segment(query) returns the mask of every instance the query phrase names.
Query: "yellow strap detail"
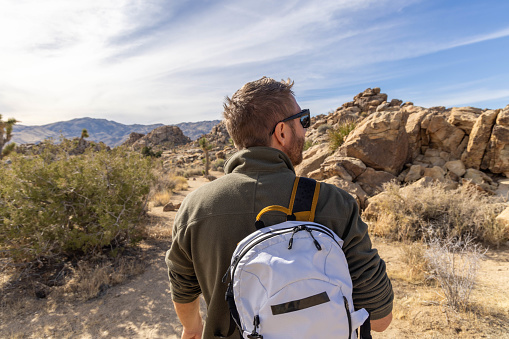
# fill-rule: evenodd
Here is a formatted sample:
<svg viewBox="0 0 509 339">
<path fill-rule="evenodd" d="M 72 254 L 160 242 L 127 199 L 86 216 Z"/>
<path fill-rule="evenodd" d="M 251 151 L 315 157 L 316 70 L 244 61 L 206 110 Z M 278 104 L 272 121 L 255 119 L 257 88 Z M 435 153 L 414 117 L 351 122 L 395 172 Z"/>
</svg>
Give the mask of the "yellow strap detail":
<svg viewBox="0 0 509 339">
<path fill-rule="evenodd" d="M 294 181 L 293 190 L 292 188 L 291 198 L 288 209 L 289 211 L 288 216 L 293 210 L 294 203 L 295 201 L 295 197 L 297 192 L 298 184 L 300 177 L 296 177 Z"/>
<path fill-rule="evenodd" d="M 296 221 L 309 221 L 310 215 L 310 211 L 303 211 L 299 212 L 295 212 L 294 214 L 296 218 Z"/>
<path fill-rule="evenodd" d="M 313 199 L 310 213 L 308 221 L 314 221 L 316 207 L 318 200 L 320 188 L 320 183 L 318 182 L 316 182 L 316 184 Z"/>
<path fill-rule="evenodd" d="M 295 177 L 289 208 L 284 207 L 279 205 L 274 205 L 268 206 L 261 210 L 257 216 L 255 221 L 259 221 L 262 215 L 267 212 L 272 211 L 277 211 L 285 213 L 287 215 L 292 215 L 295 198 L 297 192 L 298 184 L 300 177 Z M 311 210 L 298 212 L 293 213 L 298 221 L 314 221 L 316 207 L 319 195 L 320 188 L 320 184 L 316 181 L 315 189 L 312 202 Z"/>
<path fill-rule="evenodd" d="M 259 221 L 262 215 L 267 212 L 272 211 L 279 211 L 284 213 L 287 215 L 291 213 L 291 212 L 289 209 L 279 205 L 272 205 L 264 208 L 260 211 L 256 218 L 256 221 Z"/>
</svg>

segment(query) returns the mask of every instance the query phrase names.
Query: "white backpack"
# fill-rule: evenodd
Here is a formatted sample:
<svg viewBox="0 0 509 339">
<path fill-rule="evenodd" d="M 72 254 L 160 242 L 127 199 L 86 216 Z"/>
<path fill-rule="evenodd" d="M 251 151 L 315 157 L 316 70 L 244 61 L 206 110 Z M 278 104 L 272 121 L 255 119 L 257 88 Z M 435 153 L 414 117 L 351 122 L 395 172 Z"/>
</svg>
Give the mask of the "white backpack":
<svg viewBox="0 0 509 339">
<path fill-rule="evenodd" d="M 297 177 L 295 183 L 289 208 L 278 206 L 270 206 L 263 209 L 257 217 L 256 225 L 258 230 L 243 239 L 238 245 L 233 255 L 231 263 L 225 278 L 230 274 L 231 281 L 228 286 L 226 296 L 232 316 L 243 338 L 259 339 L 300 338 L 326 339 L 335 338 L 357 338 L 355 329 L 361 326 L 369 316 L 365 309 L 354 311 L 352 296 L 352 283 L 346 259 L 342 250 L 343 241 L 327 227 L 313 222 L 316 203 L 318 199 L 319 183 L 310 179 Z M 285 212 L 291 220 L 265 228 L 260 218 L 266 212 L 275 210 Z M 368 329 L 365 338 L 370 338 Z"/>
</svg>

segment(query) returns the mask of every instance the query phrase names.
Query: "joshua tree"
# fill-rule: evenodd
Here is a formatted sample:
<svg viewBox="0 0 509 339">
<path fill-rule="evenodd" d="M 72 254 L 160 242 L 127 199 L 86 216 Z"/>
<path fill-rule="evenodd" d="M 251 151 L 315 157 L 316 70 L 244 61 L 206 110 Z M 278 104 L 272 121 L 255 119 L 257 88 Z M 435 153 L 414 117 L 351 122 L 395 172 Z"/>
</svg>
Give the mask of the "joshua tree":
<svg viewBox="0 0 509 339">
<path fill-rule="evenodd" d="M 78 146 L 81 147 L 86 147 L 86 143 L 84 139 L 89 137 L 89 135 L 87 129 L 83 129 L 81 133 L 80 139 L 78 141 Z"/>
<path fill-rule="evenodd" d="M 7 142 L 11 140 L 12 136 L 12 132 L 13 126 L 18 122 L 15 118 L 11 118 L 6 121 L 2 121 L 2 116 L 0 113 L 0 159 L 7 155 L 14 149 L 15 145 L 16 144 L 12 143 L 6 146 Z"/>
<path fill-rule="evenodd" d="M 199 144 L 202 150 L 204 151 L 205 155 L 205 169 L 204 173 L 207 177 L 209 174 L 209 168 L 210 164 L 209 157 L 209 150 L 211 150 L 213 146 L 210 144 L 206 138 L 207 137 L 201 137 L 203 138 L 199 139 Z"/>
<path fill-rule="evenodd" d="M 87 129 L 83 129 L 81 135 L 80 139 L 88 138 L 89 136 Z"/>
</svg>

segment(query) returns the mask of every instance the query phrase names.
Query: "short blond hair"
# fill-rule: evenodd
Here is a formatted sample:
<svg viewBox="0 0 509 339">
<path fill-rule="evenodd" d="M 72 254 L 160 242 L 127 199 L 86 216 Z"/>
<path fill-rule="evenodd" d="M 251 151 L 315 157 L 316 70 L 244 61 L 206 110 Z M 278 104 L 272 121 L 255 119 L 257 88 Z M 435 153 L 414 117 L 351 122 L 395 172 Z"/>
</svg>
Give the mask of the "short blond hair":
<svg viewBox="0 0 509 339">
<path fill-rule="evenodd" d="M 255 146 L 270 146 L 270 133 L 276 124 L 281 120 L 293 114 L 293 102 L 294 94 L 291 89 L 294 83 L 289 79 L 278 82 L 271 78 L 263 77 L 261 79 L 247 83 L 234 94 L 231 98 L 226 97 L 224 104 L 224 117 L 227 129 L 235 144 L 238 149 L 242 149 Z"/>
</svg>

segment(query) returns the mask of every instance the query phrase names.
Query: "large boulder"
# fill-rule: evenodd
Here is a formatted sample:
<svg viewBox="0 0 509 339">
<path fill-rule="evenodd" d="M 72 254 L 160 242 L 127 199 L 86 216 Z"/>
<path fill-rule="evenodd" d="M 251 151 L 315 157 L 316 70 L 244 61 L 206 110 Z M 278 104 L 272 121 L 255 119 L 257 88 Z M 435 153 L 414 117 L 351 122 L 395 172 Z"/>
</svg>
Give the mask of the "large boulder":
<svg viewBox="0 0 509 339">
<path fill-rule="evenodd" d="M 490 139 L 492 130 L 500 110 L 488 110 L 480 115 L 477 119 L 471 131 L 467 147 L 461 158 L 466 167 L 471 168 L 479 169 L 481 165 L 486 149 Z"/>
<path fill-rule="evenodd" d="M 433 115 L 426 130 L 430 137 L 430 145 L 431 147 L 451 153 L 454 157 L 459 158 L 464 150 L 460 148 L 465 135 L 465 132 L 459 128 L 449 123 L 443 115 Z"/>
<path fill-rule="evenodd" d="M 137 141 L 146 135 L 143 135 L 145 134 L 134 132 L 133 132 L 129 134 L 128 139 L 121 145 L 126 146 L 131 146 Z"/>
<path fill-rule="evenodd" d="M 405 175 L 404 182 L 409 183 L 409 182 L 413 182 L 418 180 L 421 179 L 424 173 L 425 167 L 421 165 L 412 165 L 409 170 L 407 174 Z"/>
<path fill-rule="evenodd" d="M 329 155 L 330 151 L 328 144 L 324 143 L 313 146 L 307 150 L 303 154 L 303 160 L 301 164 L 295 167 L 296 174 L 299 176 L 308 176 L 308 174 L 321 168 L 319 167 Z"/>
<path fill-rule="evenodd" d="M 466 170 L 465 166 L 461 160 L 453 160 L 455 161 L 450 161 L 445 164 L 445 166 L 449 171 L 453 173 L 458 177 L 460 177 L 464 175 L 466 171 Z"/>
<path fill-rule="evenodd" d="M 494 173 L 504 173 L 509 178 L 509 108 L 506 108 L 498 114 L 495 126 L 493 128 L 489 144 L 485 156 L 481 165 L 481 169 L 487 169 Z"/>
<path fill-rule="evenodd" d="M 444 178 L 446 173 L 441 167 L 437 166 L 434 166 L 430 168 L 425 168 L 424 171 L 423 176 L 425 177 L 429 177 L 438 181 L 442 181 Z"/>
<path fill-rule="evenodd" d="M 140 149 L 146 146 L 149 147 L 163 146 L 164 147 L 173 147 L 186 144 L 191 142 L 191 139 L 183 134 L 182 130 L 176 126 L 165 125 L 157 128 L 152 131 L 138 140 L 132 145 L 133 149 Z"/>
<path fill-rule="evenodd" d="M 470 134 L 471 131 L 477 119 L 482 112 L 480 109 L 471 107 L 452 107 L 448 120 L 449 123 L 463 130 L 466 134 Z"/>
<path fill-rule="evenodd" d="M 420 154 L 421 150 L 422 142 L 422 137 L 427 138 L 427 134 L 422 133 L 422 129 L 421 124 L 425 117 L 430 113 L 427 109 L 416 106 L 404 106 L 403 111 L 409 112 L 409 115 L 405 126 L 406 132 L 408 136 L 409 150 L 409 155 L 412 160 L 416 158 Z M 427 139 L 425 143 L 428 144 Z"/>
<path fill-rule="evenodd" d="M 362 174 L 358 176 L 356 181 L 369 196 L 372 196 L 379 193 L 383 191 L 383 184 L 393 181 L 398 181 L 397 177 L 388 172 L 382 171 L 377 171 L 372 168 L 368 167 Z"/>
<path fill-rule="evenodd" d="M 321 172 L 325 178 L 336 176 L 338 176 L 346 180 L 351 181 L 355 180 L 356 178 L 366 170 L 366 165 L 360 160 L 355 158 L 349 157 L 345 157 L 334 155 L 327 158 L 321 166 Z"/>
<path fill-rule="evenodd" d="M 376 112 L 364 120 L 348 137 L 340 149 L 340 153 L 350 157 L 358 158 L 365 164 L 370 167 L 390 173 L 397 176 L 407 161 L 409 148 L 408 141 L 408 137 L 405 128 L 408 113 L 401 111 L 395 112 Z"/>
<path fill-rule="evenodd" d="M 356 183 L 351 182 L 343 179 L 337 176 L 324 180 L 325 183 L 331 184 L 342 189 L 347 192 L 355 198 L 358 204 L 360 209 L 364 209 L 367 201 L 368 197 L 367 193 Z"/>
</svg>

